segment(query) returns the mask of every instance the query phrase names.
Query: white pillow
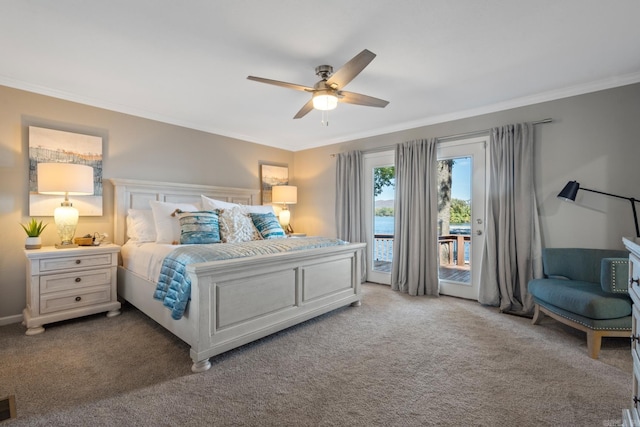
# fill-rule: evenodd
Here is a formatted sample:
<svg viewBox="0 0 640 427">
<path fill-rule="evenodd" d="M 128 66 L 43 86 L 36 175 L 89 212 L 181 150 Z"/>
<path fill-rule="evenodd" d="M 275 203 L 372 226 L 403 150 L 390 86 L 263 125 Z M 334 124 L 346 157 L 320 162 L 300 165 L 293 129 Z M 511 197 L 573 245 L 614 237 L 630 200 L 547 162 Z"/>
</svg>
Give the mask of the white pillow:
<svg viewBox="0 0 640 427">
<path fill-rule="evenodd" d="M 219 209 L 223 210 L 238 207 L 245 213 L 275 213 L 273 207 L 270 205 L 244 205 L 222 201 L 210 198 L 201 194 L 202 209 L 207 210 L 212 210 Z"/>
<path fill-rule="evenodd" d="M 127 230 L 127 236 L 132 240 L 140 242 L 155 242 L 157 237 L 155 229 L 155 224 L 152 210 L 129 209 L 126 220 Z"/>
<path fill-rule="evenodd" d="M 231 203 L 210 198 L 201 194 L 201 202 L 203 210 L 210 210 L 212 211 L 216 209 L 231 209 L 235 207 L 239 207 L 240 205 L 235 203 Z"/>
<path fill-rule="evenodd" d="M 200 207 L 195 204 L 151 201 L 150 204 L 154 219 L 156 234 L 156 243 L 179 243 L 181 230 L 179 220 L 176 215 L 172 216 L 175 211 L 179 209 L 185 212 L 190 212 L 199 211 Z"/>
<path fill-rule="evenodd" d="M 275 214 L 273 206 L 269 205 L 243 205 L 242 207 L 245 212 L 248 213 L 273 213 Z"/>
<path fill-rule="evenodd" d="M 254 240 L 262 240 L 262 236 L 254 224 L 250 216 L 246 213 L 238 206 L 228 209 L 221 210 L 219 216 L 219 223 L 221 239 L 225 243 L 229 243 L 242 242 Z"/>
</svg>

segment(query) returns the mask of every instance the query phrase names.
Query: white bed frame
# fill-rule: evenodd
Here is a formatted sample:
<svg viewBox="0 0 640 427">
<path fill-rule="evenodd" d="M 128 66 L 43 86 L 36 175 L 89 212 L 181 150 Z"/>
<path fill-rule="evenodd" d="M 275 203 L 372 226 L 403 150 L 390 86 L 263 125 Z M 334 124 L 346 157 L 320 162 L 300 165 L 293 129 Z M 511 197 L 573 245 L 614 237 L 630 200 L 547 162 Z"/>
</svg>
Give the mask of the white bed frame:
<svg viewBox="0 0 640 427">
<path fill-rule="evenodd" d="M 190 265 L 187 270 L 191 277 L 191 299 L 184 317 L 178 321 L 170 317 L 170 310 L 152 297 L 156 285 L 120 266 L 118 270 L 118 295 L 129 302 L 191 346 L 190 355 L 193 361 L 192 372 L 202 372 L 211 368 L 208 358 L 346 305 L 359 306 L 361 298 L 360 275 L 361 254 L 365 247 L 364 242 L 338 246 Z M 201 194 L 219 200 L 250 205 L 258 204 L 259 190 L 119 179 L 111 179 L 114 189 L 114 241 L 118 244 L 126 243 L 126 217 L 128 209 L 150 209 L 149 200 L 173 202 L 199 202 Z"/>
</svg>

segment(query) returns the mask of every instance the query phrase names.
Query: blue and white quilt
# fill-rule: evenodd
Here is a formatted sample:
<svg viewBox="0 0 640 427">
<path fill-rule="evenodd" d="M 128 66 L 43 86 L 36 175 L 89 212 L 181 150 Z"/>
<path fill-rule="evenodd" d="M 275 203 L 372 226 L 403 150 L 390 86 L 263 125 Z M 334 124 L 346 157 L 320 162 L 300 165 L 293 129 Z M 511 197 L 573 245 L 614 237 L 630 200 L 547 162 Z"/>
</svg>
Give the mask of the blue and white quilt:
<svg viewBox="0 0 640 427">
<path fill-rule="evenodd" d="M 347 243 L 338 239 L 319 237 L 310 237 L 308 238 L 288 238 L 265 240 L 259 240 L 237 243 L 186 245 L 177 247 L 164 259 L 156 289 L 154 293 L 154 298 L 163 301 L 163 305 L 171 309 L 171 317 L 177 320 L 182 317 L 190 299 L 191 281 L 186 271 L 187 264 L 200 263 L 219 260 L 224 260 L 300 250 L 342 245 Z"/>
</svg>

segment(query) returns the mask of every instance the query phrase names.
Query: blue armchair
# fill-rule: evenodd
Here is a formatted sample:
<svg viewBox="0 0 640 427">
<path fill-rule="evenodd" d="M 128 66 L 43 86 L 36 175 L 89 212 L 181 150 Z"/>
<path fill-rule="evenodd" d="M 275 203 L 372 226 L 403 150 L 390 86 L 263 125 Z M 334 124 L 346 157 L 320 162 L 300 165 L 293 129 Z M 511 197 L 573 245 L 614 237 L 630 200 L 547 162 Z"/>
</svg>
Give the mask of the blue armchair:
<svg viewBox="0 0 640 427">
<path fill-rule="evenodd" d="M 597 359 L 601 346 L 601 339 L 606 336 L 619 337 L 629 337 L 631 332 L 632 318 L 632 304 L 628 292 L 628 255 L 627 251 L 613 250 L 572 248 L 545 248 L 543 252 L 543 265 L 545 278 L 532 280 L 528 284 L 528 291 L 534 297 L 535 309 L 532 324 L 538 324 L 547 315 L 573 328 L 586 332 L 588 352 L 591 358 Z"/>
</svg>

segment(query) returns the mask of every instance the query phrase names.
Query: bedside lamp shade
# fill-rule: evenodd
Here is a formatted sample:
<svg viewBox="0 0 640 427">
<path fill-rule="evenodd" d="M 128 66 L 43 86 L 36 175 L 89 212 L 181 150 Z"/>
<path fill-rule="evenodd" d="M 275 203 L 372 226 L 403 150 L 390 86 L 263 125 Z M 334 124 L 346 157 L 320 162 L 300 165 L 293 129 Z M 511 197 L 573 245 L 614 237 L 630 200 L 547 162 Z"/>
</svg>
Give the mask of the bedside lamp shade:
<svg viewBox="0 0 640 427">
<path fill-rule="evenodd" d="M 293 204 L 297 204 L 297 186 L 283 185 L 281 186 L 272 186 L 272 199 L 273 203 Z"/>
<path fill-rule="evenodd" d="M 290 225 L 290 212 L 287 206 L 289 204 L 297 204 L 297 186 L 283 185 L 281 186 L 272 186 L 272 203 L 280 203 L 284 205 L 279 215 L 279 221 L 281 225 L 288 233 L 292 233 L 293 229 Z"/>
<path fill-rule="evenodd" d="M 65 198 L 60 207 L 56 208 L 54 212 L 54 218 L 61 243 L 55 247 L 62 248 L 76 247 L 72 242 L 78 221 L 79 214 L 69 201 L 68 196 L 92 195 L 94 191 L 93 185 L 94 181 L 93 176 L 93 168 L 85 165 L 66 163 L 39 163 L 37 167 L 38 193 L 50 195 L 64 195 Z"/>
</svg>

